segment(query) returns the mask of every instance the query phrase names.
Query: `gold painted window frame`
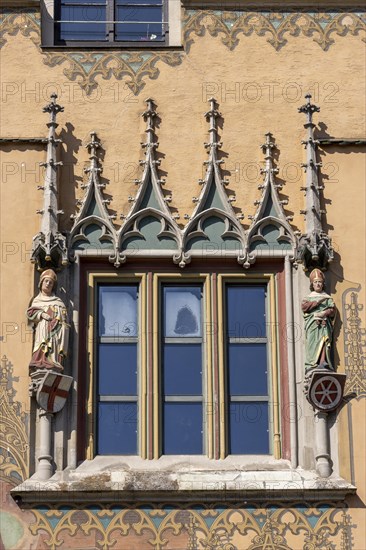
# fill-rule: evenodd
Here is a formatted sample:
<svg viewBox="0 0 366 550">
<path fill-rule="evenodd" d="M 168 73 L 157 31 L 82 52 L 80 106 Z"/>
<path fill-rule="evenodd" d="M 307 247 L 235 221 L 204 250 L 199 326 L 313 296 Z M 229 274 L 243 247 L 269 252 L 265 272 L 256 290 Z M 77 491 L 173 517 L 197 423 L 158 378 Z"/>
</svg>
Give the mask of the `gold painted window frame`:
<svg viewBox="0 0 366 550">
<path fill-rule="evenodd" d="M 146 271 L 122 274 L 99 272 L 88 273 L 87 338 L 86 380 L 87 388 L 87 449 L 86 458 L 90 460 L 96 456 L 95 447 L 96 406 L 94 406 L 96 393 L 95 381 L 97 348 L 97 327 L 95 321 L 97 313 L 97 289 L 99 283 L 113 283 L 117 284 L 134 283 L 139 285 L 139 300 L 138 307 L 139 321 L 138 412 L 138 455 L 144 459 L 158 459 L 161 455 L 161 370 L 160 366 L 161 302 L 161 286 L 165 283 L 203 283 L 203 322 L 204 328 L 202 336 L 204 364 L 203 381 L 203 411 L 207 413 L 203 420 L 204 429 L 204 455 L 210 459 L 224 459 L 228 456 L 227 449 L 227 414 L 220 414 L 227 409 L 225 364 L 226 349 L 222 338 L 213 336 L 212 330 L 204 330 L 214 326 L 214 308 L 217 308 L 216 315 L 218 327 L 225 327 L 225 285 L 232 283 L 267 283 L 267 302 L 269 325 L 267 336 L 268 340 L 269 388 L 269 424 L 272 428 L 270 438 L 270 449 L 275 459 L 281 459 L 281 446 L 279 386 L 279 358 L 277 308 L 277 285 L 274 273 L 253 274 L 241 273 L 227 273 L 223 274 L 207 273 L 156 273 L 150 274 Z M 151 376 L 153 385 L 152 400 L 153 419 L 149 424 L 148 414 L 148 386 Z M 214 382 L 214 366 L 215 346 L 217 346 L 218 376 L 219 380 L 218 395 L 215 399 Z M 152 348 L 152 367 L 150 373 L 148 366 L 148 353 Z M 219 434 L 215 430 L 215 417 L 220 413 Z M 152 295 L 152 310 L 150 313 L 149 298 L 150 291 Z M 152 430 L 152 444 L 149 446 L 149 429 Z"/>
<path fill-rule="evenodd" d="M 267 283 L 267 289 L 266 310 L 268 313 L 268 330 L 267 334 L 268 344 L 268 352 L 267 363 L 269 367 L 269 381 L 268 386 L 269 390 L 268 394 L 269 398 L 269 427 L 272 428 L 270 436 L 270 449 L 275 459 L 281 459 L 281 433 L 280 429 L 281 421 L 280 417 L 279 384 L 279 361 L 277 299 L 277 289 L 275 273 L 259 274 L 245 274 L 219 274 L 217 286 L 218 322 L 219 327 L 225 327 L 225 288 L 227 284 L 242 282 L 246 284 L 255 283 Z M 219 380 L 219 410 L 227 412 L 226 369 L 226 349 L 222 338 L 218 338 Z M 227 455 L 227 414 L 223 414 L 220 418 L 220 446 L 219 455 L 220 459 L 224 459 Z"/>
<path fill-rule="evenodd" d="M 153 424 L 155 428 L 153 442 L 153 458 L 156 459 L 161 456 L 162 442 L 162 430 L 161 397 L 160 391 L 161 383 L 160 353 L 161 339 L 161 286 L 165 283 L 183 282 L 187 284 L 194 283 L 203 283 L 203 311 L 204 315 L 202 335 L 203 355 L 208 366 L 212 365 L 211 355 L 212 345 L 210 336 L 204 329 L 211 318 L 211 279 L 210 274 L 204 273 L 191 274 L 179 273 L 155 273 L 153 279 L 153 332 L 154 338 L 153 347 L 154 359 L 153 363 L 154 397 L 154 406 L 153 404 L 154 415 Z M 210 457 L 210 445 L 212 438 L 212 420 L 208 414 L 205 421 L 203 417 L 204 435 L 203 449 L 205 455 Z M 210 368 L 207 368 L 207 372 L 203 374 L 203 412 L 210 397 L 212 383 L 210 375 Z M 202 368 L 204 371 L 204 363 Z"/>
<path fill-rule="evenodd" d="M 113 273 L 100 273 L 94 272 L 88 274 L 88 308 L 87 343 L 86 378 L 85 382 L 87 386 L 87 447 L 86 458 L 90 460 L 96 456 L 95 433 L 94 428 L 97 424 L 96 411 L 96 385 L 95 380 L 98 336 L 96 323 L 98 303 L 97 299 L 98 284 L 103 283 L 127 284 L 134 283 L 139 285 L 138 316 L 139 323 L 138 336 L 138 400 L 138 452 L 142 457 L 146 457 L 146 433 L 144 422 L 146 415 L 146 390 L 147 380 L 146 357 L 147 316 L 145 299 L 147 282 L 147 273 L 129 273 L 125 275 Z"/>
</svg>

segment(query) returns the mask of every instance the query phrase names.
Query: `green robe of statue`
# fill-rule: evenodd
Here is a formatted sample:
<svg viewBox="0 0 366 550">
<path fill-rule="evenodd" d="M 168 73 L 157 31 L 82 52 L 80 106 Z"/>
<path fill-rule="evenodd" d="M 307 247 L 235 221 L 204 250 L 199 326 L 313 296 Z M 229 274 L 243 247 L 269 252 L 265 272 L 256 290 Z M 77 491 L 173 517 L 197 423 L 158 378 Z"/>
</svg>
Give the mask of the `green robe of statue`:
<svg viewBox="0 0 366 550">
<path fill-rule="evenodd" d="M 331 347 L 334 321 L 336 310 L 334 302 L 330 296 L 324 292 L 318 292 L 312 291 L 302 302 L 302 309 L 304 317 L 306 342 L 305 369 L 306 372 L 314 368 L 327 368 L 333 370 L 330 353 Z"/>
</svg>

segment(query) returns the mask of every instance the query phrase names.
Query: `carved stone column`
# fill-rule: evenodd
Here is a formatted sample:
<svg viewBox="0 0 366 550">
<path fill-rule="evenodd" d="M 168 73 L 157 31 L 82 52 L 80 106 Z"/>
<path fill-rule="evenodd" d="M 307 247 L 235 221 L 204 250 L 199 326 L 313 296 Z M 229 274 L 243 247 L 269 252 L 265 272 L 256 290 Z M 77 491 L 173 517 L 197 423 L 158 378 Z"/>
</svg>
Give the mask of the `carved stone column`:
<svg viewBox="0 0 366 550">
<path fill-rule="evenodd" d="M 44 372 L 38 371 L 32 375 L 32 381 L 30 387 L 30 395 L 36 398 L 39 411 L 39 433 L 40 449 L 36 474 L 36 478 L 42 481 L 45 481 L 52 477 L 54 469 L 52 445 L 52 423 L 54 415 L 62 410 L 66 402 L 67 397 L 73 381 L 72 377 L 59 374 L 58 372 Z"/>
<path fill-rule="evenodd" d="M 53 473 L 53 460 L 51 448 L 52 430 L 52 422 L 53 414 L 40 409 L 39 414 L 40 438 L 40 453 L 38 457 L 37 474 L 37 479 L 44 481 L 52 477 Z"/>
<path fill-rule="evenodd" d="M 327 413 L 315 410 L 314 414 L 315 422 L 315 431 L 316 447 L 315 451 L 316 469 L 317 472 L 320 477 L 325 478 L 329 477 L 332 474 L 331 459 L 329 451 Z"/>
<path fill-rule="evenodd" d="M 316 369 L 311 374 L 307 381 L 305 388 L 306 397 L 313 407 L 315 424 L 315 451 L 316 469 L 319 476 L 323 478 L 329 477 L 332 473 L 332 463 L 330 454 L 329 441 L 328 413 L 333 412 L 341 405 L 343 398 L 343 394 L 346 378 L 346 374 L 338 374 L 334 372 L 327 372 L 323 369 Z"/>
</svg>

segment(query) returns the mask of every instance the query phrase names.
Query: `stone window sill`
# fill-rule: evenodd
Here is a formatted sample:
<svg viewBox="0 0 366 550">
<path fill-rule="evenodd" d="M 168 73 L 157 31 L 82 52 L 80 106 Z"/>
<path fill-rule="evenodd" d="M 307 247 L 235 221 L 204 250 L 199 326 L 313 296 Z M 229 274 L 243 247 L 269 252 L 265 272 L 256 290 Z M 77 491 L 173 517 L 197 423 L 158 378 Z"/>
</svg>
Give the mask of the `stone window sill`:
<svg viewBox="0 0 366 550">
<path fill-rule="evenodd" d="M 92 460 L 83 462 L 77 469 L 58 472 L 48 481 L 39 481 L 35 475 L 11 491 L 13 498 L 20 504 L 47 502 L 82 502 L 151 501 L 169 500 L 174 501 L 204 501 L 231 500 L 270 501 L 274 500 L 289 501 L 301 499 L 309 502 L 323 500 L 343 501 L 347 495 L 356 493 L 356 488 L 345 480 L 335 475 L 325 479 L 318 476 L 315 471 L 308 471 L 298 468 L 293 470 L 288 460 L 276 460 L 269 456 L 230 456 L 223 460 L 209 460 L 204 457 L 165 456 L 153 461 L 147 461 L 137 457 L 124 457 L 98 456 Z"/>
</svg>

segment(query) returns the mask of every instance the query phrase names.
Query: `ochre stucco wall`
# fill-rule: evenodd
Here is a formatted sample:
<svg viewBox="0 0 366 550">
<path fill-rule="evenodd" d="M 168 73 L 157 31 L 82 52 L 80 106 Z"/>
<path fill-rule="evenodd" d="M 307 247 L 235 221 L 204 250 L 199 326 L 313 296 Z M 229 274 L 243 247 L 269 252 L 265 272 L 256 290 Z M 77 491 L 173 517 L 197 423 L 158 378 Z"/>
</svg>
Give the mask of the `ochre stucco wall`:
<svg viewBox="0 0 366 550">
<path fill-rule="evenodd" d="M 362 30 L 359 35 L 334 36 L 334 42 L 325 51 L 311 37 L 286 35 L 288 42 L 278 51 L 262 35 L 241 36 L 233 51 L 223 44 L 220 36 L 196 36 L 181 64 L 173 67 L 158 60 L 156 79 L 145 76 L 143 89 L 135 96 L 126 85 L 126 79 L 96 77 L 97 86 L 89 96 L 63 73 L 67 65 L 47 66 L 39 48 L 28 36 L 6 34 L 1 54 L 2 82 L 0 137 L 27 138 L 46 136 L 47 115 L 41 112 L 52 91 L 58 90 L 58 102 L 66 108 L 58 117 L 58 134 L 65 142 L 60 148 L 60 158 L 64 163 L 60 178 L 61 230 L 71 228 L 70 214 L 75 213 L 75 199 L 82 197 L 83 169 L 89 160 L 85 147 L 92 129 L 96 131 L 104 149 L 103 176 L 108 183 L 105 193 L 111 198 L 110 211 L 119 214 L 127 214 L 130 207 L 127 197 L 137 192 L 133 180 L 141 175 L 139 160 L 144 157 L 139 143 L 144 139 L 145 123 L 141 117 L 147 96 L 155 100 L 160 119 L 157 130 L 162 175 L 167 180 L 164 188 L 172 197 L 171 207 L 179 213 L 181 225 L 185 223 L 184 215 L 193 212 L 192 198 L 200 193 L 199 179 L 204 174 L 203 163 L 207 156 L 204 145 L 208 138 L 208 125 L 203 115 L 208 108 L 207 99 L 213 95 L 219 103 L 224 172 L 229 180 L 228 191 L 236 195 L 235 209 L 245 214 L 244 226 L 249 227 L 248 215 L 255 213 L 254 200 L 261 198 L 257 186 L 262 180 L 258 170 L 264 163 L 260 148 L 266 132 L 272 132 L 278 149 L 278 177 L 285 182 L 280 197 L 290 199 L 285 212 L 294 216 L 293 227 L 303 232 L 304 193 L 299 189 L 305 180 L 300 164 L 306 159 L 303 147 L 305 117 L 297 112 L 307 90 L 313 93 L 313 101 L 322 108 L 313 118 L 320 134 L 346 138 L 364 138 L 365 56 Z M 42 182 L 42 171 L 36 168 L 37 163 L 45 160 L 45 150 L 39 145 L 1 143 L 1 299 L 2 353 L 13 366 L 13 380 L 8 381 L 17 393 L 8 402 L 19 401 L 22 412 L 29 413 L 28 366 L 31 350 L 31 333 L 26 325 L 24 312 L 34 291 L 34 269 L 28 260 L 32 237 L 40 230 L 36 210 L 42 208 L 42 193 L 36 189 Z M 343 292 L 356 287 L 358 304 L 365 304 L 365 164 L 364 147 L 328 147 L 320 150 L 326 207 L 326 229 L 332 238 L 336 254 L 330 269 L 331 292 L 340 314 L 336 345 L 339 372 L 345 372 L 345 354 Z M 163 510 L 122 518 L 122 524 L 132 527 L 114 548 L 159 548 L 156 517 L 178 524 L 177 537 L 167 526 L 165 548 L 203 548 L 202 540 L 210 541 L 210 548 L 265 548 L 265 522 L 273 521 L 271 535 L 300 517 L 283 507 L 281 519 L 272 508 L 266 517 L 264 510 L 239 512 L 214 510 L 178 517 Z M 275 548 L 301 549 L 309 540 L 321 549 L 320 517 L 329 531 L 329 542 L 341 549 L 364 550 L 366 485 L 364 465 L 365 449 L 365 399 L 365 394 L 344 407 L 338 418 L 340 474 L 357 485 L 357 497 L 348 500 L 350 520 L 335 509 L 307 512 L 313 521 L 297 533 L 295 527 L 284 530 Z M 10 497 L 7 489 L 17 482 L 13 476 L 5 486 L 9 471 L 3 459 L 0 464 L 4 513 L 1 522 L 8 522 L 2 538 L 6 549 L 54 548 L 62 538 L 61 548 L 102 548 L 103 528 L 89 533 L 87 527 L 66 533 L 42 523 L 41 512 L 20 511 Z M 69 520 L 71 525 L 85 526 L 93 515 L 81 510 Z M 244 518 L 252 522 L 256 517 L 262 518 L 250 536 L 244 534 Z M 211 515 L 215 520 L 214 527 L 198 528 L 199 522 Z M 364 311 L 359 310 L 360 329 L 365 327 Z M 264 538 L 253 547 L 255 532 Z M 6 413 L 20 417 L 13 407 Z M 145 520 L 148 531 L 138 530 Z M 34 522 L 32 535 L 27 527 Z M 230 525 L 237 526 L 230 535 Z"/>
</svg>

